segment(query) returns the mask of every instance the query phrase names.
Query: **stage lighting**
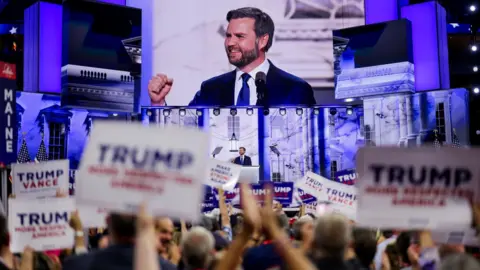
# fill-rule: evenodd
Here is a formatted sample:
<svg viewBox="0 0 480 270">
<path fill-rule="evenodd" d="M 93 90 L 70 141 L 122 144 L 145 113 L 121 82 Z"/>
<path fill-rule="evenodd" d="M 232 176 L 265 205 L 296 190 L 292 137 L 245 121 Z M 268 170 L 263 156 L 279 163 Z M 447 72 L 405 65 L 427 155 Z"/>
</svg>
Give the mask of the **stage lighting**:
<svg viewBox="0 0 480 270">
<path fill-rule="evenodd" d="M 111 114 L 115 117 L 119 115 L 116 113 Z"/>
<path fill-rule="evenodd" d="M 217 116 L 220 114 L 220 109 L 214 109 L 213 112 L 214 115 Z"/>
<path fill-rule="evenodd" d="M 279 111 L 279 114 L 283 116 L 286 115 L 286 109 L 285 108 L 281 108 Z"/>
<path fill-rule="evenodd" d="M 267 108 L 263 110 L 263 115 L 265 116 L 269 115 L 269 109 Z"/>
<path fill-rule="evenodd" d="M 475 12 L 476 10 L 476 6 L 475 5 L 471 5 L 469 8 L 469 9 L 471 12 Z"/>
<path fill-rule="evenodd" d="M 253 109 L 252 108 L 248 108 L 247 111 L 247 115 L 250 115 L 248 116 L 253 115 Z"/>
<path fill-rule="evenodd" d="M 349 103 L 354 101 L 354 99 L 352 98 L 347 98 L 343 101 Z"/>
<path fill-rule="evenodd" d="M 170 110 L 169 109 L 165 109 L 164 111 L 163 109 L 163 115 L 165 116 L 169 116 L 170 114 Z"/>
<path fill-rule="evenodd" d="M 474 66 L 473 69 L 474 72 L 477 72 L 478 70 L 478 66 Z"/>
<path fill-rule="evenodd" d="M 337 109 L 335 108 L 331 108 L 330 107 L 329 112 L 332 116 L 336 115 L 337 111 Z"/>
<path fill-rule="evenodd" d="M 347 108 L 346 112 L 348 116 L 349 115 L 352 115 L 353 113 L 353 109 L 351 108 Z"/>
<path fill-rule="evenodd" d="M 230 115 L 233 116 L 237 115 L 237 110 L 235 109 L 230 109 Z"/>
<path fill-rule="evenodd" d="M 471 47 L 471 51 L 476 52 L 478 48 L 477 47 L 476 45 L 472 45 Z"/>
<path fill-rule="evenodd" d="M 179 112 L 180 117 L 181 116 L 185 116 L 186 114 L 186 110 L 184 109 L 180 109 Z"/>
<path fill-rule="evenodd" d="M 318 108 L 314 108 L 313 112 L 315 116 L 316 115 L 319 115 L 320 113 L 320 109 Z"/>
<path fill-rule="evenodd" d="M 477 87 L 476 86 L 473 90 L 474 93 L 477 94 L 480 92 L 480 89 Z"/>
<path fill-rule="evenodd" d="M 203 115 L 203 111 L 201 109 L 197 109 L 196 111 L 196 115 L 198 116 L 202 116 Z"/>
<path fill-rule="evenodd" d="M 297 108 L 296 110 L 296 114 L 299 116 L 303 114 L 303 109 L 301 108 Z"/>
<path fill-rule="evenodd" d="M 152 114 L 153 113 L 149 110 L 147 110 L 146 115 L 150 117 Z"/>
</svg>

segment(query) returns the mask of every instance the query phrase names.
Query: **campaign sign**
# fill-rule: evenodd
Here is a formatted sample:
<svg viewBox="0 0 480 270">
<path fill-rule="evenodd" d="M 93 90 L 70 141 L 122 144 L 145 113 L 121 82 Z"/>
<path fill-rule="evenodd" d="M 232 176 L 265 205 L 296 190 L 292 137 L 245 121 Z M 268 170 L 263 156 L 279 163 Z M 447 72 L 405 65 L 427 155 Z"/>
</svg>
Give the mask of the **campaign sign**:
<svg viewBox="0 0 480 270">
<path fill-rule="evenodd" d="M 316 197 L 315 197 L 310 194 L 299 188 L 297 188 L 298 192 L 298 195 L 303 204 L 307 204 L 312 203 L 317 201 Z"/>
<path fill-rule="evenodd" d="M 208 202 L 203 202 L 201 205 L 201 209 L 202 213 L 210 212 L 214 210 L 215 209 L 219 208 L 219 206 L 218 201 L 210 201 Z"/>
<path fill-rule="evenodd" d="M 338 171 L 335 173 L 335 181 L 341 183 L 349 185 L 354 185 L 356 180 L 358 176 L 355 169 L 348 169 L 344 170 Z"/>
<path fill-rule="evenodd" d="M 106 219 L 109 211 L 108 210 L 104 208 L 87 205 L 78 205 L 77 208 L 80 219 L 84 228 L 102 228 L 106 227 Z"/>
<path fill-rule="evenodd" d="M 78 205 L 89 205 L 125 213 L 136 213 L 140 204 L 145 201 L 155 216 L 166 216 L 193 221 L 200 219 L 200 207 L 204 194 L 204 184 L 206 174 L 207 162 L 205 155 L 209 148 L 209 135 L 198 129 L 174 127 L 146 127 L 139 123 L 124 123 L 103 121 L 94 125 L 77 174 L 77 179 L 82 179 L 76 183 L 75 197 Z"/>
<path fill-rule="evenodd" d="M 293 199 L 294 183 L 292 182 L 277 182 L 273 184 L 273 189 L 274 193 L 273 196 L 273 200 L 275 200 L 282 204 L 282 205 L 287 206 L 291 204 Z M 230 191 L 225 191 L 224 193 L 226 198 L 226 202 L 235 205 L 240 205 L 240 187 L 237 185 L 234 190 Z M 251 188 L 253 196 L 255 197 L 258 202 L 263 202 L 264 197 L 267 193 L 267 189 L 265 189 L 263 184 L 251 184 Z"/>
<path fill-rule="evenodd" d="M 68 192 L 69 190 L 69 195 L 72 196 L 75 194 L 75 179 L 77 170 L 70 170 L 69 173 L 69 185 Z"/>
<path fill-rule="evenodd" d="M 312 172 L 308 172 L 305 176 L 305 181 L 303 181 L 304 185 L 311 183 L 315 183 L 314 186 L 317 187 L 322 187 L 319 189 L 317 200 L 320 202 L 327 202 L 329 211 L 336 212 L 344 215 L 352 220 L 356 220 L 357 202 L 357 192 L 355 187 L 339 183 L 325 178 Z"/>
<path fill-rule="evenodd" d="M 34 163 L 12 164 L 13 188 L 13 192 L 17 198 L 26 198 L 33 199 L 47 197 L 55 197 L 58 189 L 67 190 L 69 183 L 69 160 L 56 160 L 54 161 L 50 161 L 38 163 Z"/>
<path fill-rule="evenodd" d="M 0 128 L 0 168 L 16 162 L 17 158 L 17 140 L 18 132 L 17 128 L 18 126 L 16 114 L 16 90 L 16 81 L 3 78 L 0 75 L 0 111 L 1 115 Z M 0 62 L 1 65 L 4 62 Z"/>
<path fill-rule="evenodd" d="M 230 162 L 226 162 L 214 159 L 209 159 L 208 174 L 206 178 L 206 184 L 212 187 L 218 188 L 222 188 L 225 190 L 233 190 L 238 182 L 240 174 L 242 167 L 238 165 L 234 164 Z"/>
<path fill-rule="evenodd" d="M 317 175 L 311 172 L 307 172 L 303 178 L 296 183 L 298 188 L 310 194 L 317 199 L 323 195 L 323 188 L 324 190 L 323 183 L 323 177 L 320 178 L 316 177 Z"/>
<path fill-rule="evenodd" d="M 448 210 L 458 204 L 463 204 L 467 200 L 479 201 L 480 172 L 478 164 L 480 164 L 480 149 L 450 148 L 432 148 L 428 147 L 418 148 L 374 147 L 361 149 L 357 159 L 357 169 L 361 179 L 356 183 L 359 193 L 359 223 L 363 225 L 384 228 L 424 229 L 455 228 L 469 227 L 471 219 L 469 214 L 466 218 L 464 212 L 460 211 L 461 207 L 456 207 L 454 212 Z"/>
<path fill-rule="evenodd" d="M 8 219 L 10 236 L 10 248 L 13 253 L 22 252 L 25 246 L 29 246 L 37 251 L 54 250 L 70 248 L 74 245 L 74 235 L 73 231 L 69 226 L 69 221 L 71 213 L 75 210 L 75 206 L 73 198 L 51 198 L 39 199 L 35 201 L 15 198 L 16 199 L 9 199 L 9 215 Z"/>
</svg>

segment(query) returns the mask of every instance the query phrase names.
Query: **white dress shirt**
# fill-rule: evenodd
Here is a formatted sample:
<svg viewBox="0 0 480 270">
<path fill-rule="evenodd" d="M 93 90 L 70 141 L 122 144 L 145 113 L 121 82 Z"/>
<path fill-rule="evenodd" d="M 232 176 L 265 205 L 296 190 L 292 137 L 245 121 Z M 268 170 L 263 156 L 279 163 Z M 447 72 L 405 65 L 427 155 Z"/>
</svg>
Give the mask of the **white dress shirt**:
<svg viewBox="0 0 480 270">
<path fill-rule="evenodd" d="M 249 105 L 256 105 L 257 99 L 257 95 L 255 81 L 256 74 L 259 72 L 263 72 L 267 75 L 270 65 L 270 64 L 266 58 L 265 61 L 257 67 L 248 73 L 250 77 L 247 83 L 248 83 L 250 91 L 250 100 Z M 238 97 L 243 84 L 242 76 L 244 72 L 243 72 L 237 68 L 236 75 L 235 93 L 234 100 L 234 104 L 237 104 Z"/>
</svg>

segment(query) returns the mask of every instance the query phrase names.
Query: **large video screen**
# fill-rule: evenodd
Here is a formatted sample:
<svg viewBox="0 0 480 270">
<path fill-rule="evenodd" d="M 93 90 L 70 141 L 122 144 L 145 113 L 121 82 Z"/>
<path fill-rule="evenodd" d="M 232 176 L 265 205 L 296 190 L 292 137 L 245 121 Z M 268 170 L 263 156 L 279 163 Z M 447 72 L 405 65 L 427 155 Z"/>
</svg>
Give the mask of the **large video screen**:
<svg viewBox="0 0 480 270">
<path fill-rule="evenodd" d="M 393 93 L 414 91 L 414 72 L 413 53 L 410 21 L 404 19 L 389 22 L 349 28 L 333 31 L 333 39 L 335 72 L 336 98 L 348 98 Z"/>
<path fill-rule="evenodd" d="M 189 0 L 181 1 L 153 1 L 152 38 L 152 58 L 145 61 L 152 61 L 152 74 L 143 74 L 149 77 L 143 80 L 141 105 L 146 106 L 247 106 L 258 105 L 271 106 L 294 105 L 317 105 L 316 92 L 323 90 L 332 90 L 334 86 L 332 30 L 356 26 L 364 24 L 364 0 L 240 0 L 236 1 L 214 0 L 207 1 Z"/>
<path fill-rule="evenodd" d="M 63 44 L 62 67 L 62 106 L 82 108 L 96 108 L 104 110 L 123 111 L 133 111 L 135 99 L 134 87 L 136 79 L 140 77 L 141 53 L 141 10 L 133 8 L 96 2 L 70 0 L 63 3 Z"/>
</svg>

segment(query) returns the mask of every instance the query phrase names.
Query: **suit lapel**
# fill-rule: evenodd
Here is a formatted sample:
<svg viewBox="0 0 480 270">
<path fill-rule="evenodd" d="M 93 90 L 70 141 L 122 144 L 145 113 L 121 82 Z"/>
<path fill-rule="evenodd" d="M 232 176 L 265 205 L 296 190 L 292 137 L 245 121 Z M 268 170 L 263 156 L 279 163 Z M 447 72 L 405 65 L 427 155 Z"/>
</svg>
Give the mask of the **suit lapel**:
<svg viewBox="0 0 480 270">
<path fill-rule="evenodd" d="M 283 97 L 282 93 L 281 93 L 285 87 L 281 85 L 281 79 L 279 76 L 279 69 L 269 61 L 270 62 L 270 66 L 269 70 L 267 74 L 266 84 L 267 92 L 267 98 L 268 104 L 276 104 L 279 102 L 276 102 L 277 97 Z"/>
<path fill-rule="evenodd" d="M 230 71 L 232 72 L 227 73 L 223 81 L 222 82 L 223 86 L 219 88 L 221 97 L 220 100 L 224 103 L 223 106 L 232 106 L 236 105 L 234 103 L 235 99 L 234 98 L 235 88 L 236 70 Z"/>
</svg>

